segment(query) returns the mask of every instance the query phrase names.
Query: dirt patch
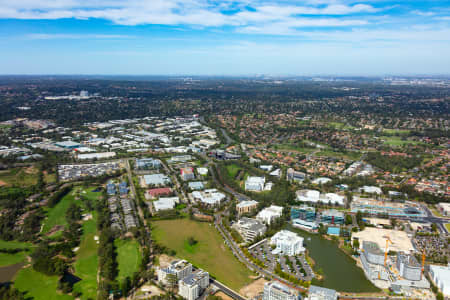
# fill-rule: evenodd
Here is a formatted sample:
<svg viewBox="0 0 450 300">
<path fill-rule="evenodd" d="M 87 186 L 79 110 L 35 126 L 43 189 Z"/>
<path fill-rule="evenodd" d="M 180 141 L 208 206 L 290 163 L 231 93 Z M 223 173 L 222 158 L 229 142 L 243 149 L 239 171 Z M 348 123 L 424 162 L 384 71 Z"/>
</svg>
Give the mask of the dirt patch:
<svg viewBox="0 0 450 300">
<path fill-rule="evenodd" d="M 218 292 L 213 295 L 221 298 L 224 300 L 232 300 L 234 299 L 230 297 L 221 291 Z"/>
<path fill-rule="evenodd" d="M 159 296 L 165 293 L 162 290 L 155 286 L 151 285 L 143 285 L 140 290 L 144 293 L 144 295 L 148 296 L 149 297 L 155 296 Z"/>
<path fill-rule="evenodd" d="M 65 227 L 62 225 L 57 225 L 55 226 L 49 230 L 46 234 L 46 236 L 50 236 L 59 231 L 64 230 Z"/>
<path fill-rule="evenodd" d="M 32 166 L 30 167 L 29 167 L 25 169 L 25 173 L 29 174 L 33 174 L 36 173 L 37 170 Z"/>
<path fill-rule="evenodd" d="M 173 257 L 171 257 L 165 254 L 163 254 L 159 256 L 159 266 L 162 268 L 166 268 L 175 260 L 177 260 Z"/>
<path fill-rule="evenodd" d="M 1 180 L 0 181 L 0 186 L 6 186 L 7 184 L 7 183 Z"/>
<path fill-rule="evenodd" d="M 264 284 L 268 281 L 263 278 L 260 278 L 251 283 L 252 284 L 247 285 L 240 289 L 239 293 L 245 297 L 249 299 L 252 299 L 262 293 L 264 288 Z"/>
</svg>

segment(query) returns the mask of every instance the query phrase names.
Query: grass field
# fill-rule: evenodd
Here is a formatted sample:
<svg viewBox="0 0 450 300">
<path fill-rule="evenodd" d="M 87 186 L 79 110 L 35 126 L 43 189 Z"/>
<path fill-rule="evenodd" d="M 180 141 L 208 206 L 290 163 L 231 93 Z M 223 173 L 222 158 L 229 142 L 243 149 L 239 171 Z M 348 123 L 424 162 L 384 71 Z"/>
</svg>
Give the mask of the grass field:
<svg viewBox="0 0 450 300">
<path fill-rule="evenodd" d="M 336 152 L 328 150 L 324 150 L 317 153 L 316 152 L 316 156 L 324 156 L 337 158 L 341 158 L 353 160 L 358 160 L 361 156 L 361 154 L 357 152 L 345 152 L 347 153 L 340 152 Z"/>
<path fill-rule="evenodd" d="M 313 148 L 303 148 L 293 144 L 288 144 L 284 143 L 286 144 L 279 144 L 274 147 L 275 149 L 280 150 L 294 151 L 299 153 L 306 154 L 307 154 L 311 153 L 317 149 Z"/>
<path fill-rule="evenodd" d="M 37 182 L 37 169 L 30 167 L 32 168 L 17 168 L 0 171 L 0 181 L 7 186 L 15 186 L 13 185 L 28 186 L 35 185 Z"/>
<path fill-rule="evenodd" d="M 59 225 L 66 226 L 67 222 L 65 216 L 67 210 L 72 203 L 75 202 L 74 191 L 72 190 L 57 203 L 53 208 L 49 208 L 47 215 L 47 219 L 44 221 L 44 225 L 42 231 L 44 234 L 51 230 L 54 226 Z"/>
<path fill-rule="evenodd" d="M 420 143 L 416 141 L 406 140 L 402 140 L 402 138 L 398 136 L 389 136 L 391 137 L 385 136 L 379 137 L 384 140 L 384 144 L 390 145 L 393 146 L 401 146 L 409 144 L 416 145 Z"/>
<path fill-rule="evenodd" d="M 93 212 L 93 219 L 84 222 L 83 225 L 83 236 L 82 236 L 79 250 L 77 251 L 76 262 L 74 263 L 75 275 L 82 279 L 74 285 L 74 291 L 78 291 L 82 293 L 81 299 L 90 299 L 88 298 L 96 299 L 97 289 L 97 279 L 98 257 L 97 253 L 98 245 L 94 239 L 94 237 L 97 233 L 96 224 L 96 214 Z"/>
<path fill-rule="evenodd" d="M 448 224 L 445 224 L 445 226 L 448 232 L 450 232 L 450 223 L 446 223 Z"/>
<path fill-rule="evenodd" d="M 226 246 L 222 238 L 212 224 L 197 222 L 186 219 L 179 219 L 175 220 L 154 221 L 154 239 L 159 243 L 171 249 L 176 251 L 176 256 L 187 260 L 193 264 L 207 271 L 216 278 L 233 289 L 238 290 L 252 281 L 251 277 L 252 273 L 234 257 L 232 253 Z M 188 245 L 187 239 L 192 236 L 198 242 L 194 247 Z"/>
<path fill-rule="evenodd" d="M 410 130 L 398 129 L 389 129 L 385 128 L 384 127 L 383 132 L 390 134 L 409 134 L 410 132 Z"/>
<path fill-rule="evenodd" d="M 27 252 L 24 251 L 13 254 L 3 253 L 0 253 L 0 267 L 11 265 L 21 262 L 25 261 L 26 256 L 32 252 Z M 30 243 L 21 242 L 13 241 L 8 241 L 0 240 L 0 248 L 3 249 L 25 248 L 29 248 L 33 245 Z"/>
<path fill-rule="evenodd" d="M 118 278 L 119 284 L 129 275 L 130 279 L 134 272 L 138 271 L 141 261 L 141 256 L 138 242 L 135 240 L 127 240 L 115 239 L 115 245 L 117 248 L 117 255 L 118 267 L 119 271 Z"/>
<path fill-rule="evenodd" d="M 241 169 L 238 165 L 232 164 L 226 166 L 227 171 L 230 176 L 230 177 L 234 178 L 236 177 L 238 173 Z"/>
<path fill-rule="evenodd" d="M 56 292 L 57 288 L 58 276 L 47 276 L 41 273 L 34 271 L 32 267 L 28 267 L 19 271 L 14 281 L 14 287 L 23 292 L 27 292 L 25 296 L 26 298 L 31 297 L 35 299 L 56 300 L 66 300 L 73 299 L 73 296 L 66 295 Z"/>
</svg>

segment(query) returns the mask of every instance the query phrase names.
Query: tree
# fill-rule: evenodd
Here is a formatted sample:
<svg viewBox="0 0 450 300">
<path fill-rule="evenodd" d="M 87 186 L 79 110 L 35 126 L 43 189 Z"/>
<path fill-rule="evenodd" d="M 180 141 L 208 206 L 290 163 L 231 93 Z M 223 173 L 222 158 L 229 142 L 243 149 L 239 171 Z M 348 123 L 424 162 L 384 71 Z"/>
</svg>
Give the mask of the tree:
<svg viewBox="0 0 450 300">
<path fill-rule="evenodd" d="M 353 241 L 353 247 L 355 250 L 359 249 L 360 245 L 359 240 L 356 238 L 354 238 Z"/>
<path fill-rule="evenodd" d="M 193 246 L 197 244 L 198 242 L 194 237 L 190 236 L 188 239 L 188 244 L 191 246 Z"/>
<path fill-rule="evenodd" d="M 347 225 L 351 225 L 353 222 L 351 215 L 346 215 L 345 218 L 345 224 Z"/>
</svg>

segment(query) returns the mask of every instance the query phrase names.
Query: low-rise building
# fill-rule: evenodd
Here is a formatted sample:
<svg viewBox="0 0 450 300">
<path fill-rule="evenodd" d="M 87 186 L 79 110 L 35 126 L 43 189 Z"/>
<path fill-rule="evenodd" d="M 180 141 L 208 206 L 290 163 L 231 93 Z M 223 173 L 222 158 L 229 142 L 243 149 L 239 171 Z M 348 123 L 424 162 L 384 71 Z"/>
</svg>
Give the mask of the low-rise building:
<svg viewBox="0 0 450 300">
<path fill-rule="evenodd" d="M 320 215 L 320 221 L 321 223 L 334 224 L 344 224 L 345 213 L 338 211 L 334 209 L 329 209 L 331 210 L 326 210 L 321 212 Z"/>
<path fill-rule="evenodd" d="M 216 189 L 206 189 L 208 190 L 200 191 L 195 191 L 191 194 L 194 200 L 195 201 L 200 202 L 203 204 L 212 206 L 219 205 L 221 201 L 225 199 L 226 198 L 225 194 L 224 194 L 220 192 Z"/>
<path fill-rule="evenodd" d="M 283 207 L 279 206 L 272 205 L 271 207 L 265 208 L 258 213 L 256 217 L 260 221 L 269 225 L 276 219 L 282 216 Z"/>
<path fill-rule="evenodd" d="M 294 290 L 278 281 L 273 281 L 269 282 L 264 283 L 264 289 L 263 293 L 262 300 L 299 300 L 301 299 L 299 295 L 298 291 Z"/>
<path fill-rule="evenodd" d="M 161 198 L 157 201 L 154 201 L 153 204 L 154 207 L 157 212 L 159 211 L 166 210 L 174 209 L 177 203 L 179 203 L 179 198 L 177 197 L 164 197 L 166 198 Z"/>
<path fill-rule="evenodd" d="M 245 213 L 248 213 L 256 209 L 258 205 L 258 202 L 254 200 L 247 200 L 249 201 L 244 201 L 240 202 L 236 205 L 236 209 L 238 214 L 241 215 Z"/>
<path fill-rule="evenodd" d="M 291 220 L 295 219 L 299 219 L 312 222 L 316 219 L 316 212 L 314 207 L 311 207 L 306 205 L 303 205 L 299 206 L 292 206 L 291 209 Z"/>
<path fill-rule="evenodd" d="M 145 194 L 145 198 L 148 199 L 154 199 L 161 196 L 167 196 L 172 194 L 173 193 L 172 189 L 168 187 L 163 187 L 165 188 L 156 188 L 147 190 Z"/>
<path fill-rule="evenodd" d="M 263 191 L 264 189 L 265 183 L 265 179 L 264 177 L 250 176 L 249 176 L 245 182 L 245 190 L 250 191 L 258 191 L 256 192 Z"/>
<path fill-rule="evenodd" d="M 310 230 L 314 231 L 314 230 L 318 229 L 318 225 L 316 222 L 303 220 L 301 219 L 292 219 L 292 224 L 295 228 L 296 227 L 303 229 Z"/>
<path fill-rule="evenodd" d="M 192 190 L 202 190 L 204 189 L 204 185 L 203 182 L 199 181 L 194 181 L 196 182 L 190 182 L 188 183 L 188 187 Z"/>
<path fill-rule="evenodd" d="M 323 194 L 316 190 L 312 190 L 306 189 L 304 190 L 298 190 L 296 193 L 296 197 L 298 201 L 312 203 L 316 203 L 331 204 L 343 206 L 345 202 L 345 198 L 344 196 L 333 193 L 327 193 Z"/>
<path fill-rule="evenodd" d="M 143 158 L 141 159 L 137 158 L 136 161 L 136 168 L 139 170 L 158 169 L 159 169 L 161 165 L 161 161 L 159 159 L 147 158 Z"/>
<path fill-rule="evenodd" d="M 287 174 L 286 177 L 288 181 L 298 182 L 302 182 L 305 180 L 306 176 L 306 174 L 302 172 L 296 171 L 294 169 L 290 168 L 287 170 Z"/>
<path fill-rule="evenodd" d="M 188 167 L 186 168 L 181 168 L 180 171 L 180 175 L 183 180 L 186 181 L 195 179 L 195 175 L 193 169 L 194 168 Z"/>
<path fill-rule="evenodd" d="M 440 202 L 437 206 L 439 210 L 442 214 L 446 216 L 450 216 L 450 203 L 446 203 L 442 202 L 441 204 Z"/>
<path fill-rule="evenodd" d="M 285 230 L 281 230 L 272 237 L 270 241 L 270 245 L 274 245 L 277 247 L 271 253 L 277 254 L 281 254 L 285 255 L 292 256 L 296 255 L 305 251 L 305 249 L 303 246 L 303 238 L 294 233 L 290 231 Z"/>
<path fill-rule="evenodd" d="M 248 243 L 253 241 L 256 237 L 261 236 L 265 234 L 267 228 L 266 227 L 263 223 L 256 219 L 254 219 L 243 217 L 233 224 L 232 227 L 237 230 L 244 240 L 244 241 Z"/>
<path fill-rule="evenodd" d="M 148 175 L 144 175 L 142 178 L 141 176 L 141 185 L 148 186 L 164 186 L 170 183 L 171 183 L 171 181 L 169 177 L 163 174 L 152 174 Z"/>
</svg>

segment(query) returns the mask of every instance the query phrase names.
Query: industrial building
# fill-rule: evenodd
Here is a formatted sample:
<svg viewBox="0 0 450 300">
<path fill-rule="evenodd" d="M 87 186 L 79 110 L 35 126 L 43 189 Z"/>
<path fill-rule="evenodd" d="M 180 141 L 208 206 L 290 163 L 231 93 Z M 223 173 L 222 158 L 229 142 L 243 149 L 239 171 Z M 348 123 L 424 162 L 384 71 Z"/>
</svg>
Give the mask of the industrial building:
<svg viewBox="0 0 450 300">
<path fill-rule="evenodd" d="M 272 237 L 270 241 L 270 245 L 274 245 L 277 247 L 271 252 L 274 254 L 281 254 L 285 255 L 292 256 L 296 255 L 305 251 L 305 249 L 303 246 L 303 238 L 294 233 L 290 231 L 285 230 L 281 230 Z"/>
<path fill-rule="evenodd" d="M 235 223 L 232 226 L 232 228 L 236 229 L 238 232 L 247 243 L 252 242 L 255 238 L 259 236 L 263 236 L 265 234 L 267 227 L 260 221 L 256 219 L 253 219 L 244 217 L 240 219 Z"/>
<path fill-rule="evenodd" d="M 144 186 L 164 186 L 170 183 L 171 183 L 171 181 L 169 177 L 163 174 L 153 174 L 149 175 L 145 175 L 142 177 L 141 178 L 141 185 Z"/>
<path fill-rule="evenodd" d="M 272 281 L 264 284 L 264 290 L 262 298 L 262 300 L 297 300 L 301 299 L 297 291 L 277 281 Z"/>
<path fill-rule="evenodd" d="M 152 202 L 155 210 L 155 211 L 159 212 L 158 211 L 174 209 L 177 203 L 179 203 L 179 198 L 177 197 L 166 197 L 164 198 L 160 198 L 159 200 Z"/>
</svg>

